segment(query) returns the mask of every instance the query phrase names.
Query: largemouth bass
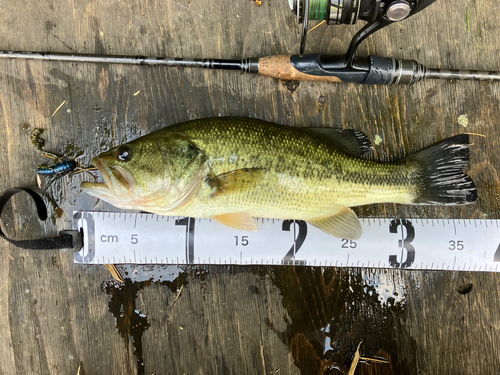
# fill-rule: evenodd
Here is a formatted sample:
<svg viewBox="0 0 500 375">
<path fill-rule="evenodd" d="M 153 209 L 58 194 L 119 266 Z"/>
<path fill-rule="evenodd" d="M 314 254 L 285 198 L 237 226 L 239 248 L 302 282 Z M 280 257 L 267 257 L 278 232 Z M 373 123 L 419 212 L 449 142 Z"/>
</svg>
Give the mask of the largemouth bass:
<svg viewBox="0 0 500 375">
<path fill-rule="evenodd" d="M 102 173 L 105 183 L 82 182 L 83 190 L 120 208 L 145 211 L 163 215 L 187 216 L 199 218 L 211 218 L 230 227 L 247 230 L 257 230 L 253 217 L 304 220 L 334 236 L 347 239 L 358 239 L 362 233 L 359 220 L 350 207 L 376 203 L 447 205 L 469 204 L 477 200 L 476 188 L 471 178 L 462 172 L 469 159 L 469 135 L 459 135 L 441 142 L 396 162 L 388 163 L 367 160 L 360 157 L 371 149 L 370 142 L 360 131 L 328 128 L 300 128 L 278 125 L 255 119 L 235 118 L 211 118 L 190 121 L 165 128 L 109 150 L 94 158 L 93 163 Z"/>
</svg>

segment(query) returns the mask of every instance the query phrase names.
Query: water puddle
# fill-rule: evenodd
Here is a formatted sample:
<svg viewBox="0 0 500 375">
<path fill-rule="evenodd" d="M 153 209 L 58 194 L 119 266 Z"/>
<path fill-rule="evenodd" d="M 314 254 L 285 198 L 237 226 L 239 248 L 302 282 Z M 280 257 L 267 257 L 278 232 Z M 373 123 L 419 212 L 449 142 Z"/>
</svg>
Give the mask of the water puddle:
<svg viewBox="0 0 500 375">
<path fill-rule="evenodd" d="M 283 305 L 290 317 L 285 331 L 276 331 L 271 321 L 265 322 L 290 349 L 294 362 L 303 375 L 316 374 L 348 374 L 356 348 L 362 340 L 361 357 L 390 360 L 390 364 L 366 361 L 360 361 L 358 373 L 373 373 L 373 366 L 384 366 L 375 372 L 389 374 L 410 373 L 410 369 L 415 367 L 414 350 L 410 351 L 411 355 L 403 352 L 396 333 L 401 330 L 406 307 L 406 300 L 408 292 L 404 286 L 399 285 L 394 281 L 399 279 L 392 270 L 327 269 L 300 267 L 292 269 L 285 267 L 276 267 L 269 270 L 269 275 L 273 283 L 281 292 L 283 299 Z M 404 342 L 406 347 L 415 348 L 415 342 Z"/>
<path fill-rule="evenodd" d="M 136 359 L 137 373 L 140 375 L 145 375 L 142 340 L 144 333 L 150 326 L 146 311 L 143 311 L 137 307 L 137 299 L 138 295 L 143 289 L 148 287 L 153 284 L 160 284 L 167 288 L 173 293 L 177 293 L 181 287 L 187 285 L 187 273 L 181 267 L 175 266 L 133 266 L 121 265 L 117 267 L 124 278 L 124 283 L 113 280 L 103 282 L 101 287 L 104 292 L 111 297 L 108 304 L 108 311 L 112 313 L 115 319 L 116 325 L 115 327 L 124 341 L 128 355 L 131 343 L 132 344 L 133 354 Z"/>
<path fill-rule="evenodd" d="M 333 375 L 348 374 L 358 345 L 362 342 L 360 353 L 361 357 L 355 374 L 388 374 L 411 373 L 417 366 L 416 343 L 403 334 L 408 299 L 419 292 L 418 280 L 406 280 L 397 271 L 391 270 L 373 270 L 277 266 L 273 267 L 231 267 L 219 268 L 184 266 L 153 266 L 118 266 L 125 280 L 124 285 L 114 281 L 108 281 L 102 284 L 102 289 L 110 296 L 108 308 L 115 318 L 116 327 L 126 346 L 127 352 L 131 351 L 135 357 L 138 374 L 145 374 L 144 358 L 142 346 L 143 336 L 150 326 L 147 308 L 141 306 L 141 290 L 153 285 L 161 285 L 177 296 L 191 284 L 199 284 L 204 291 L 208 277 L 248 273 L 259 276 L 255 285 L 249 285 L 250 292 L 268 298 L 268 294 L 260 292 L 272 285 L 281 295 L 281 305 L 286 313 L 263 318 L 264 325 L 288 347 L 294 363 L 302 375 Z M 387 359 L 390 363 L 375 362 L 368 359 Z M 224 358 L 232 353 L 221 353 Z M 253 332 L 248 328 L 244 328 L 244 332 Z"/>
</svg>

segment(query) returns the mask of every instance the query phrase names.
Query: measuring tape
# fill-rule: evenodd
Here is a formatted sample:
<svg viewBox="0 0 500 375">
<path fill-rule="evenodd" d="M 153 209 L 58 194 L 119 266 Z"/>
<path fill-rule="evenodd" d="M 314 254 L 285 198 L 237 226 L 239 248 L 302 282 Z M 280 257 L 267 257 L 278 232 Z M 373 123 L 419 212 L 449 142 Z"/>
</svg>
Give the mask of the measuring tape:
<svg viewBox="0 0 500 375">
<path fill-rule="evenodd" d="M 73 222 L 74 229 L 83 232 L 84 246 L 81 251 L 75 254 L 75 263 L 96 264 L 172 264 L 293 265 L 438 270 L 457 270 L 498 272 L 500 263 L 500 239 L 499 220 L 395 219 L 360 219 L 363 230 L 361 238 L 355 241 L 335 238 L 304 221 L 296 220 L 256 219 L 259 231 L 249 232 L 232 229 L 209 219 L 199 219 L 140 213 L 78 211 L 74 213 Z"/>
</svg>

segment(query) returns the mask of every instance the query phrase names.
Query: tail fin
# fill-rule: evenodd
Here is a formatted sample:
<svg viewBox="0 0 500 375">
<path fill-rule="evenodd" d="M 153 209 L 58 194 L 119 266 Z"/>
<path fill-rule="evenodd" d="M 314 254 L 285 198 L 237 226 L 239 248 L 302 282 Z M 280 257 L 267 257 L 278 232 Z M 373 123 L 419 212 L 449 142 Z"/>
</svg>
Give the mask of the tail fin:
<svg viewBox="0 0 500 375">
<path fill-rule="evenodd" d="M 469 160 L 469 135 L 463 134 L 445 140 L 403 159 L 403 162 L 418 165 L 420 174 L 420 184 L 417 196 L 413 203 L 418 204 L 447 205 L 452 205 L 469 204 L 474 202 L 478 199 L 476 186 L 470 177 L 462 172 Z"/>
</svg>

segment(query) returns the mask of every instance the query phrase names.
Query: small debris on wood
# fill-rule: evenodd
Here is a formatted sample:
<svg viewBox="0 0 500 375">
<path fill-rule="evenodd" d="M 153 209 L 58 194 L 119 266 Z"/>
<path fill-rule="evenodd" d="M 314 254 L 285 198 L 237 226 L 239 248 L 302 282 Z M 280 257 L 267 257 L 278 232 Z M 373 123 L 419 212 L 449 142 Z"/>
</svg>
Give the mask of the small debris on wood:
<svg viewBox="0 0 500 375">
<path fill-rule="evenodd" d="M 172 303 L 172 304 L 175 303 L 180 296 L 183 288 L 184 284 L 182 284 L 173 302 Z"/>
<path fill-rule="evenodd" d="M 308 34 L 320 26 L 326 22 L 324 19 L 323 21 L 318 24 L 312 28 L 307 31 L 307 35 Z"/>
<path fill-rule="evenodd" d="M 37 128 L 36 130 L 35 128 L 31 134 L 31 141 L 35 148 L 40 151 L 43 152 L 43 147 L 45 143 L 44 139 L 40 138 L 40 135 L 43 133 L 44 129 L 39 129 Z"/>
<path fill-rule="evenodd" d="M 478 133 L 474 133 L 466 132 L 468 133 L 463 133 L 465 134 L 479 136 L 481 137 L 486 138 L 486 136 Z"/>
<path fill-rule="evenodd" d="M 469 125 L 468 115 L 467 114 L 459 115 L 457 120 L 459 125 L 460 125 L 465 128 Z"/>
<path fill-rule="evenodd" d="M 105 266 L 111 274 L 113 278 L 117 281 L 121 283 L 124 283 L 124 280 L 119 271 L 114 264 L 105 264 Z"/>
<path fill-rule="evenodd" d="M 51 117 L 55 117 L 54 116 L 62 107 L 66 102 L 66 101 L 65 99 L 53 113 L 51 116 Z"/>
<path fill-rule="evenodd" d="M 321 95 L 317 100 L 316 102 L 317 106 L 316 107 L 318 113 L 322 113 L 326 105 L 327 101 L 325 96 Z"/>
<path fill-rule="evenodd" d="M 61 218 L 64 214 L 64 209 L 63 211 L 60 207 L 56 207 L 55 210 L 55 215 L 57 219 Z M 37 176 L 38 178 L 38 175 Z"/>
<path fill-rule="evenodd" d="M 359 354 L 361 343 L 362 345 L 362 340 L 358 345 L 358 346 L 354 355 L 354 357 L 352 361 L 351 366 L 349 370 L 348 375 L 354 375 L 356 368 L 360 359 L 360 352 Z"/>
<path fill-rule="evenodd" d="M 358 345 L 352 361 L 351 366 L 349 370 L 348 375 L 354 375 L 358 363 L 374 362 L 379 363 L 389 364 L 391 362 L 383 358 L 379 358 L 361 357 L 360 352 L 360 347 L 363 341 L 361 341 Z"/>
<path fill-rule="evenodd" d="M 456 290 L 458 293 L 464 295 L 469 293 L 473 287 L 473 284 L 471 283 L 464 283 L 463 285 L 459 286 Z"/>
<path fill-rule="evenodd" d="M 295 92 L 298 88 L 300 84 L 300 81 L 294 80 L 284 80 L 282 83 L 283 87 L 285 87 L 291 93 Z"/>
</svg>

